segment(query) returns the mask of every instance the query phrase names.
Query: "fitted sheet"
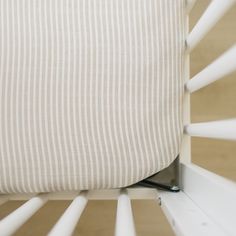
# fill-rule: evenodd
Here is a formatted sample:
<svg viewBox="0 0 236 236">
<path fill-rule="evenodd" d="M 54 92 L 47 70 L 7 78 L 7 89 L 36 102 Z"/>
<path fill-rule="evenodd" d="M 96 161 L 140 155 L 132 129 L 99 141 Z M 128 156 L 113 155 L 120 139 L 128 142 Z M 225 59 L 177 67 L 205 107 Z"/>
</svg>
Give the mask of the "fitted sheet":
<svg viewBox="0 0 236 236">
<path fill-rule="evenodd" d="M 16 0 L 0 0 L 0 145 L 0 193 L 27 192 L 42 192 L 123 187 L 137 182 L 163 169 L 172 163 L 179 153 L 183 130 L 182 117 L 184 32 L 184 0 Z"/>
</svg>

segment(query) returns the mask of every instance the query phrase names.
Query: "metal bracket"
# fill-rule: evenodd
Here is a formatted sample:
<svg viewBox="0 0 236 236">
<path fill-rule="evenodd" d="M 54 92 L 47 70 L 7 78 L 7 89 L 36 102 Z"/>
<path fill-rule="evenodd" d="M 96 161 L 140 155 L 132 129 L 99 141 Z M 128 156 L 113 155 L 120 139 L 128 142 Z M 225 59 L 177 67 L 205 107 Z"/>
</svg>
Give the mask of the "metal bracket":
<svg viewBox="0 0 236 236">
<path fill-rule="evenodd" d="M 179 157 L 177 157 L 173 163 L 169 166 L 161 171 L 137 183 L 136 184 L 136 185 L 165 190 L 172 192 L 178 192 L 180 191 L 179 184 Z"/>
</svg>

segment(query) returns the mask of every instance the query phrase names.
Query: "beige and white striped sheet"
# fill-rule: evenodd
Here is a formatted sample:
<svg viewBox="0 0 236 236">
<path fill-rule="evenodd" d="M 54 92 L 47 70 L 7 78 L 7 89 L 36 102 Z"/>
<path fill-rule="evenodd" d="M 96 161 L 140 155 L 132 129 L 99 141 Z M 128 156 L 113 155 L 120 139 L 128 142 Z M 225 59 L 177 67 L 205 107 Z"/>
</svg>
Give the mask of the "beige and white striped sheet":
<svg viewBox="0 0 236 236">
<path fill-rule="evenodd" d="M 184 0 L 0 0 L 0 193 L 25 192 L 39 192 L 120 187 L 129 185 L 141 180 L 168 166 L 178 156 L 182 135 L 183 58 L 184 36 Z"/>
</svg>

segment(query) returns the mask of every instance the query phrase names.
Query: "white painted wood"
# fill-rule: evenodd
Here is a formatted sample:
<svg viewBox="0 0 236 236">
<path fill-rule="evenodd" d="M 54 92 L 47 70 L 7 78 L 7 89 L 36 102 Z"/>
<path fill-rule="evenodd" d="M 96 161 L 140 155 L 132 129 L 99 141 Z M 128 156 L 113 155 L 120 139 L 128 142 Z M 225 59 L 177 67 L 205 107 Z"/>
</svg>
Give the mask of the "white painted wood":
<svg viewBox="0 0 236 236">
<path fill-rule="evenodd" d="M 84 210 L 86 206 L 88 201 L 86 196 L 86 192 L 82 192 L 74 199 L 70 205 L 66 210 L 64 213 L 53 228 L 48 235 L 51 236 L 67 236 L 72 235 L 75 228 L 80 218 L 80 217 Z"/>
<path fill-rule="evenodd" d="M 43 194 L 35 197 L 31 199 L 24 204 L 13 212 L 0 221 L 0 235 L 2 235 L 6 236 L 11 235 L 19 229 L 31 216 L 47 202 L 47 194 Z"/>
<path fill-rule="evenodd" d="M 191 139 L 188 135 L 184 134 L 183 137 L 183 139 L 181 145 L 179 157 L 181 162 L 190 163 L 191 159 Z M 183 100 L 183 124 L 186 125 L 190 123 L 190 94 L 188 93 L 184 93 Z M 190 54 L 186 53 L 184 55 L 184 67 L 183 71 L 184 75 L 184 82 L 186 83 L 189 81 L 190 77 L 190 60 L 189 55 Z M 185 37 L 187 36 L 189 28 L 189 17 L 187 13 L 185 16 Z"/>
<path fill-rule="evenodd" d="M 158 198 L 159 203 L 171 226 L 173 230 L 177 236 L 222 236 L 228 235 L 219 226 L 202 211 L 200 207 L 191 200 L 187 195 L 182 192 L 175 193 L 165 192 L 160 191 L 159 196 L 159 200 Z"/>
<path fill-rule="evenodd" d="M 228 75 L 236 70 L 236 44 L 226 52 L 212 63 L 209 65 L 199 73 L 186 83 L 186 88 L 188 92 L 193 92 L 199 89 L 212 83 L 217 80 L 222 78 L 227 75 Z"/>
<path fill-rule="evenodd" d="M 115 235 L 118 236 L 134 236 L 136 235 L 135 230 L 131 205 L 131 202 L 126 190 L 121 190 L 120 196 L 118 198 L 117 209 L 116 220 Z"/>
<path fill-rule="evenodd" d="M 184 132 L 187 134 L 191 136 L 202 137 L 212 138 L 216 139 L 235 140 L 236 140 L 236 119 L 228 119 L 230 120 L 225 120 L 206 122 L 190 124 L 186 126 L 185 125 Z"/>
<path fill-rule="evenodd" d="M 209 217 L 228 233 L 228 235 L 236 236 L 236 183 L 232 181 L 226 179 L 202 168 L 193 164 L 185 164 L 181 163 L 181 174 L 180 178 L 181 186 L 183 190 Z"/>
<path fill-rule="evenodd" d="M 222 17 L 233 5 L 236 1 L 234 0 L 212 0 L 208 7 L 199 20 L 187 38 L 186 42 L 188 46 L 188 50 L 189 52 L 195 48 L 195 47 L 203 38 L 213 27 Z"/>
<path fill-rule="evenodd" d="M 120 194 L 120 189 L 102 189 L 100 190 L 89 190 L 87 194 L 87 199 L 90 200 L 117 200 L 117 199 Z M 156 199 L 157 193 L 156 189 L 147 188 L 138 186 L 131 188 L 127 188 L 127 191 L 130 199 Z M 76 196 L 77 198 L 78 192 L 76 191 L 66 191 L 64 192 L 57 192 L 49 193 L 47 197 L 49 198 L 47 199 L 51 201 L 60 200 L 73 200 Z M 35 196 L 35 194 L 7 194 L 6 197 L 10 200 L 28 200 Z"/>
</svg>

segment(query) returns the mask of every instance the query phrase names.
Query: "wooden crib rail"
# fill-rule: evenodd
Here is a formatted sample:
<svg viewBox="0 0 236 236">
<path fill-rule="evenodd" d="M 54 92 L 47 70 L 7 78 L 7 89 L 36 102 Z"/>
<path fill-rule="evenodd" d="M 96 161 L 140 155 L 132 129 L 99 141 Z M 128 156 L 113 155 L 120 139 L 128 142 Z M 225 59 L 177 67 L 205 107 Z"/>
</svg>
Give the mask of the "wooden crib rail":
<svg viewBox="0 0 236 236">
<path fill-rule="evenodd" d="M 181 188 L 186 195 L 213 221 L 224 231 L 226 235 L 235 235 L 236 229 L 235 223 L 236 207 L 236 183 L 202 168 L 196 165 L 192 164 L 181 164 L 180 169 L 180 176 Z M 204 234 L 207 235 L 215 235 L 213 234 Z"/>
<path fill-rule="evenodd" d="M 181 236 L 223 236 L 227 235 L 222 228 L 217 225 L 211 218 L 209 218 L 205 212 L 183 192 L 180 192 L 176 194 L 165 192 L 160 192 L 159 196 L 160 202 L 161 207 L 171 226 L 176 235 Z"/>
</svg>

